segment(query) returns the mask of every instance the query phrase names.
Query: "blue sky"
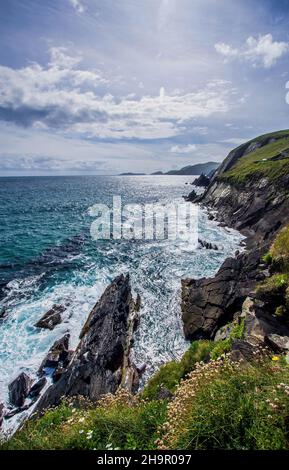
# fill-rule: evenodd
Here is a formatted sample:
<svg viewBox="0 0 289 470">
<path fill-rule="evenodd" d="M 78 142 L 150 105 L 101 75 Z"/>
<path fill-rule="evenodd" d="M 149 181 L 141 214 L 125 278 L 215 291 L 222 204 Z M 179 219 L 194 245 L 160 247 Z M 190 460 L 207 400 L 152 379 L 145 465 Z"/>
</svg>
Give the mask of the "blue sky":
<svg viewBox="0 0 289 470">
<path fill-rule="evenodd" d="M 82 0 L 0 0 L 0 175 L 85 174 L 110 174 L 128 171 L 148 172 L 171 169 L 198 162 L 221 161 L 230 150 L 249 138 L 270 131 L 288 128 L 289 106 L 286 102 L 286 84 L 289 79 L 289 1 L 283 0 Z"/>
</svg>

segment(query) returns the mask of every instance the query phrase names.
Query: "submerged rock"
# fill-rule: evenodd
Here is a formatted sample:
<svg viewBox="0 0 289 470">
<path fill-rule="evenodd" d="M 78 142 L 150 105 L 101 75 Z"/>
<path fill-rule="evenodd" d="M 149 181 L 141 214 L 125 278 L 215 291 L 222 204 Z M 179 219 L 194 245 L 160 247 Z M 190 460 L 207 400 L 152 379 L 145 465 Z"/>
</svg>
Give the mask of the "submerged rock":
<svg viewBox="0 0 289 470">
<path fill-rule="evenodd" d="M 120 385 L 131 389 L 135 388 L 137 381 L 137 371 L 130 360 L 130 352 L 132 336 L 137 315 L 134 302 L 132 297 L 129 276 L 122 275 L 117 277 L 105 291 L 91 312 L 80 334 L 80 342 L 72 359 L 66 370 L 57 382 L 48 388 L 38 403 L 37 408 L 39 410 L 59 403 L 63 396 L 73 396 L 82 395 L 93 401 L 98 400 L 102 395 L 110 392 L 114 393 Z"/>
<path fill-rule="evenodd" d="M 209 242 L 199 239 L 198 241 L 201 246 L 202 247 L 206 249 L 211 250 L 217 251 L 219 249 L 217 245 L 210 242 Z"/>
<path fill-rule="evenodd" d="M 44 314 L 41 318 L 35 325 L 35 327 L 40 328 L 45 328 L 51 330 L 53 330 L 56 325 L 60 324 L 62 320 L 61 313 L 63 313 L 66 309 L 64 306 L 60 305 L 54 305 L 49 311 Z"/>
<path fill-rule="evenodd" d="M 22 407 L 29 393 L 33 380 L 26 373 L 22 372 L 15 380 L 10 383 L 8 387 L 9 389 L 9 400 L 11 404 L 17 407 Z"/>
</svg>

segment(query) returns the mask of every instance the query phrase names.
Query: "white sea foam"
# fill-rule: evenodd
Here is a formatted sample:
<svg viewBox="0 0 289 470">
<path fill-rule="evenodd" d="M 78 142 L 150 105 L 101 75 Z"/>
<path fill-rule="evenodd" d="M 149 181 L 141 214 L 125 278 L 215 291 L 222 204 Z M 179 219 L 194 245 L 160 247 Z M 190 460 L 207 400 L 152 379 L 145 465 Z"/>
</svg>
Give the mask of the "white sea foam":
<svg viewBox="0 0 289 470">
<path fill-rule="evenodd" d="M 189 346 L 183 337 L 180 307 L 180 278 L 185 277 L 197 277 L 213 275 L 225 258 L 233 253 L 242 238 L 236 231 L 220 228 L 214 221 L 209 221 L 206 213 L 202 211 L 200 219 L 200 238 L 218 245 L 220 249 L 216 251 L 201 249 L 191 252 L 186 251 L 183 242 L 172 241 L 131 243 L 129 250 L 121 243 L 112 243 L 100 249 L 100 258 L 113 259 L 113 262 L 100 263 L 88 257 L 85 269 L 76 270 L 70 280 L 38 293 L 39 276 L 10 282 L 6 302 L 9 308 L 9 314 L 0 327 L 0 360 L 1 364 L 0 391 L 0 400 L 8 404 L 8 384 L 23 370 L 35 378 L 40 364 L 53 342 L 67 332 L 71 333 L 71 348 L 77 345 L 80 330 L 91 309 L 105 288 L 115 276 L 121 273 L 130 273 L 133 290 L 141 295 L 142 307 L 140 314 L 140 325 L 135 338 L 133 357 L 137 364 L 147 363 L 145 378 L 148 378 L 162 363 L 180 357 Z M 37 328 L 33 326 L 45 312 L 55 304 L 65 305 L 66 309 L 62 316 L 64 321 L 52 331 Z M 15 428 L 22 418 L 20 416 L 7 422 L 6 427 Z"/>
</svg>

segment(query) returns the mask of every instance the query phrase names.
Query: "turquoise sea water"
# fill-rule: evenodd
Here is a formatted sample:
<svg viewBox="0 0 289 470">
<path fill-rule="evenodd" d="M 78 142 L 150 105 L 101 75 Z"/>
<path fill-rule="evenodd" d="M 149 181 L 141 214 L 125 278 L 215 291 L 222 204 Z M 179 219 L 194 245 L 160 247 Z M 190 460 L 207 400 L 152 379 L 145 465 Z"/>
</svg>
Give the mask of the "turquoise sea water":
<svg viewBox="0 0 289 470">
<path fill-rule="evenodd" d="M 182 201 L 182 195 L 187 194 L 193 188 L 184 183 L 192 181 L 193 177 L 171 176 L 115 177 L 79 176 L 81 177 L 0 178 L 0 311 L 5 308 L 7 315 L 0 323 L 0 401 L 7 401 L 7 385 L 22 369 L 34 376 L 48 348 L 68 330 L 71 334 L 72 347 L 77 344 L 79 331 L 89 312 L 105 288 L 117 274 L 129 272 L 134 293 L 140 293 L 142 300 L 140 326 L 136 335 L 133 355 L 136 363 L 147 363 L 146 378 L 162 363 L 180 356 L 188 346 L 183 337 L 180 316 L 180 281 L 182 277 L 199 277 L 212 275 L 227 256 L 234 252 L 240 240 L 239 233 L 219 227 L 208 219 L 205 212 L 200 212 L 199 227 L 199 238 L 218 244 L 219 251 L 200 249 L 193 252 L 174 241 L 92 241 L 90 234 L 91 219 L 88 209 L 96 203 L 105 203 L 112 206 L 112 195 L 121 195 L 124 203 L 141 203 Z M 34 323 L 54 304 L 66 305 L 62 323 L 52 331 L 34 328 Z"/>
</svg>

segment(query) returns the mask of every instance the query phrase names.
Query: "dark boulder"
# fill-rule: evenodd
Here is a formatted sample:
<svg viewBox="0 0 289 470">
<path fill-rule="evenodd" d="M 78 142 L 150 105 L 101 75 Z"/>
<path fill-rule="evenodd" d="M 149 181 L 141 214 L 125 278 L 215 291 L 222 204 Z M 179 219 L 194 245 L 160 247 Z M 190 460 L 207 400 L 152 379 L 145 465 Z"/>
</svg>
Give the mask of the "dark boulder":
<svg viewBox="0 0 289 470">
<path fill-rule="evenodd" d="M 129 276 L 122 275 L 117 277 L 105 291 L 91 312 L 80 334 L 80 342 L 72 359 L 66 370 L 55 384 L 51 385 L 40 399 L 37 410 L 58 404 L 63 396 L 73 396 L 82 395 L 93 401 L 97 400 L 106 393 L 114 393 L 120 385 L 130 389 L 136 385 L 137 380 L 136 375 L 137 371 L 130 361 L 130 351 L 132 336 L 137 315 L 134 302 L 132 297 Z"/>
<path fill-rule="evenodd" d="M 4 412 L 5 408 L 3 403 L 0 403 L 0 430 L 3 422 L 4 414 Z"/>
<path fill-rule="evenodd" d="M 266 304 L 255 298 L 251 298 L 249 297 L 245 299 L 242 309 L 242 314 L 244 318 L 244 333 L 245 337 L 250 338 L 256 338 L 264 342 L 266 337 L 268 338 L 276 336 L 289 336 L 289 330 L 288 326 L 270 313 L 266 308 Z"/>
<path fill-rule="evenodd" d="M 44 314 L 41 318 L 35 325 L 35 327 L 40 328 L 47 328 L 45 329 L 53 330 L 55 326 L 61 323 L 62 319 L 61 314 L 67 309 L 63 306 L 61 305 L 54 305 L 49 311 Z"/>
<path fill-rule="evenodd" d="M 267 344 L 274 352 L 282 354 L 283 353 L 288 353 L 289 349 L 289 336 L 281 336 L 277 334 L 273 334 L 266 335 L 265 340 Z"/>
<path fill-rule="evenodd" d="M 198 202 L 199 197 L 200 197 L 196 192 L 195 190 L 192 190 L 189 194 L 188 196 L 184 196 L 184 198 L 186 202 L 190 202 L 195 203 L 193 202 Z"/>
<path fill-rule="evenodd" d="M 186 338 L 193 340 L 205 338 L 212 339 L 219 328 L 233 319 L 234 313 L 242 309 L 242 305 L 245 299 L 257 283 L 257 277 L 264 277 L 260 265 L 260 250 L 256 249 L 247 254 L 243 253 L 236 258 L 227 258 L 214 278 L 193 279 L 186 279 L 182 280 L 182 317 L 184 325 L 184 331 Z"/>
<path fill-rule="evenodd" d="M 157 392 L 155 399 L 158 400 L 171 400 L 173 397 L 173 393 L 165 387 L 160 387 L 160 388 Z"/>
<path fill-rule="evenodd" d="M 210 242 L 209 242 L 199 239 L 198 241 L 201 247 L 205 248 L 205 249 L 217 251 L 218 250 L 218 246 L 217 245 Z"/>
<path fill-rule="evenodd" d="M 232 343 L 231 349 L 230 358 L 233 361 L 239 361 L 241 360 L 249 362 L 253 361 L 255 359 L 256 349 L 256 345 L 252 345 L 252 344 L 248 342 L 243 340 L 235 339 Z"/>
<path fill-rule="evenodd" d="M 35 383 L 33 385 L 30 390 L 29 394 L 29 398 L 31 398 L 33 399 L 39 396 L 42 389 L 43 389 L 47 382 L 47 378 L 43 377 L 40 379 Z"/>
<path fill-rule="evenodd" d="M 210 183 L 210 178 L 203 174 L 202 174 L 192 183 L 194 186 L 201 187 L 208 187 Z"/>
<path fill-rule="evenodd" d="M 26 373 L 22 372 L 17 378 L 10 383 L 8 387 L 9 389 L 9 400 L 11 404 L 17 407 L 22 407 L 28 395 L 33 381 Z"/>
</svg>

